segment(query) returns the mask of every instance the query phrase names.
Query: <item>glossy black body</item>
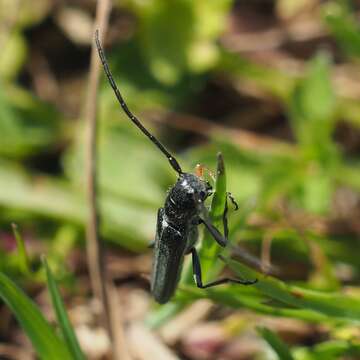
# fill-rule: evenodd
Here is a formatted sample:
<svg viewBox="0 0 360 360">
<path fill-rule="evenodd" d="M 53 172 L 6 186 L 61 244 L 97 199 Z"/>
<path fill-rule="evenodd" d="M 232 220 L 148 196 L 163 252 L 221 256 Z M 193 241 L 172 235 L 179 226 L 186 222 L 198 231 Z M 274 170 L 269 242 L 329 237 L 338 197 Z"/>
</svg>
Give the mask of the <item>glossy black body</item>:
<svg viewBox="0 0 360 360">
<path fill-rule="evenodd" d="M 211 188 L 208 183 L 193 174 L 183 173 L 179 177 L 176 183 L 170 190 L 167 196 L 164 207 L 158 210 L 157 226 L 154 247 L 154 257 L 151 281 L 151 291 L 156 301 L 160 303 L 166 303 L 174 293 L 180 277 L 184 256 L 189 253 L 197 241 L 198 235 L 198 231 L 197 227 L 200 221 L 196 203 L 197 199 L 204 201 L 211 192 Z"/>
<path fill-rule="evenodd" d="M 195 247 L 198 236 L 198 224 L 203 223 L 213 238 L 220 246 L 225 247 L 227 243 L 228 230 L 227 221 L 227 201 L 225 205 L 223 215 L 224 237 L 211 222 L 204 204 L 205 199 L 213 192 L 209 183 L 195 175 L 183 172 L 180 165 L 176 159 L 165 147 L 161 142 L 146 129 L 135 115 L 128 108 L 116 84 L 111 72 L 99 39 L 99 33 L 96 29 L 95 40 L 98 51 L 105 73 L 117 99 L 124 112 L 133 123 L 167 158 L 170 165 L 178 174 L 178 180 L 168 193 L 164 206 L 158 210 L 158 215 L 156 233 L 154 244 L 154 259 L 151 282 L 151 291 L 156 301 L 160 303 L 166 303 L 172 297 L 178 284 L 182 267 L 184 256 L 191 253 L 193 266 L 194 279 L 197 286 L 203 289 L 227 283 L 234 283 L 246 285 L 254 284 L 257 280 L 247 280 L 228 278 L 223 278 L 204 284 L 202 280 L 200 260 Z M 221 154 L 218 153 L 218 169 L 220 173 L 224 172 L 224 162 Z M 231 194 L 227 192 L 227 196 L 238 209 L 237 205 Z"/>
</svg>

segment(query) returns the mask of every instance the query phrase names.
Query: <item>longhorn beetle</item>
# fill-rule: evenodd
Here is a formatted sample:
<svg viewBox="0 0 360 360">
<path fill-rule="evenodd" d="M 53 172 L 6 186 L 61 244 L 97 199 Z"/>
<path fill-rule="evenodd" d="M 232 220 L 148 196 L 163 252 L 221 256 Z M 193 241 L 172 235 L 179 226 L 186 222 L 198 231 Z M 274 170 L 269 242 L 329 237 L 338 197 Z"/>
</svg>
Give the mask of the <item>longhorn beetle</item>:
<svg viewBox="0 0 360 360">
<path fill-rule="evenodd" d="M 204 202 L 212 193 L 212 186 L 200 176 L 184 172 L 176 159 L 164 146 L 158 139 L 149 132 L 129 109 L 124 100 L 116 84 L 111 72 L 99 39 L 99 33 L 96 29 L 95 36 L 96 46 L 107 78 L 123 110 L 129 119 L 150 139 L 167 158 L 171 166 L 178 174 L 177 182 L 168 192 L 164 206 L 158 210 L 156 234 L 154 244 L 154 257 L 151 280 L 151 291 L 156 301 L 162 304 L 168 302 L 174 293 L 179 281 L 184 256 L 191 253 L 192 259 L 194 278 L 197 287 L 204 289 L 225 283 L 236 283 L 244 285 L 254 284 L 257 280 L 247 280 L 228 278 L 223 278 L 203 285 L 200 262 L 195 246 L 198 236 L 198 225 L 203 223 L 211 235 L 220 246 L 225 247 L 227 243 L 228 230 L 227 223 L 227 202 L 225 206 L 223 215 L 224 237 L 211 222 Z M 227 195 L 237 208 L 237 205 L 229 193 Z"/>
</svg>

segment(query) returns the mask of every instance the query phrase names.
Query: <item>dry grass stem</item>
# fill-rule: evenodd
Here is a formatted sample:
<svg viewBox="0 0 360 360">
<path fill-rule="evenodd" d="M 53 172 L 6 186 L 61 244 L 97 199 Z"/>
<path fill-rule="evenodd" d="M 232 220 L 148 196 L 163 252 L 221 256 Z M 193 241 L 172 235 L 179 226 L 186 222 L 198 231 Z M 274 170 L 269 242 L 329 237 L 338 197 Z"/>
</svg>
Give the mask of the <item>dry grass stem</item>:
<svg viewBox="0 0 360 360">
<path fill-rule="evenodd" d="M 109 314 L 107 293 L 106 288 L 106 280 L 101 243 L 99 237 L 99 216 L 97 204 L 97 171 L 96 167 L 97 159 L 97 145 L 96 147 L 97 127 L 96 121 L 97 113 L 97 99 L 100 71 L 100 64 L 94 42 L 93 43 L 91 54 L 90 71 L 85 104 L 86 138 L 86 168 L 87 190 L 87 199 L 89 207 L 88 219 L 86 228 L 87 242 L 87 254 L 88 266 L 93 294 L 101 303 L 103 310 L 103 321 L 111 337 L 110 314 Z M 100 0 L 97 4 L 96 18 L 94 27 L 98 29 L 103 36 L 106 32 L 111 4 L 110 0 Z"/>
</svg>

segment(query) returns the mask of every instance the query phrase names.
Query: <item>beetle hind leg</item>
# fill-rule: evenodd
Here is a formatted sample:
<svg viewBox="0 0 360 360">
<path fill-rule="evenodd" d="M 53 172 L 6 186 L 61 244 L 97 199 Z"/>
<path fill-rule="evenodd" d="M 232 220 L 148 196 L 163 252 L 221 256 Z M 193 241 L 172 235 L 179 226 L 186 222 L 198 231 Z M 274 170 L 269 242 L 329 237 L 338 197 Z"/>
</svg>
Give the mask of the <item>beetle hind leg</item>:
<svg viewBox="0 0 360 360">
<path fill-rule="evenodd" d="M 193 272 L 195 282 L 198 288 L 204 289 L 227 283 L 235 283 L 243 285 L 251 285 L 255 284 L 258 280 L 257 279 L 251 280 L 240 279 L 230 278 L 222 278 L 206 284 L 203 284 L 202 279 L 201 267 L 199 258 L 197 252 L 195 248 L 192 248 L 191 251 L 192 256 Z"/>
</svg>

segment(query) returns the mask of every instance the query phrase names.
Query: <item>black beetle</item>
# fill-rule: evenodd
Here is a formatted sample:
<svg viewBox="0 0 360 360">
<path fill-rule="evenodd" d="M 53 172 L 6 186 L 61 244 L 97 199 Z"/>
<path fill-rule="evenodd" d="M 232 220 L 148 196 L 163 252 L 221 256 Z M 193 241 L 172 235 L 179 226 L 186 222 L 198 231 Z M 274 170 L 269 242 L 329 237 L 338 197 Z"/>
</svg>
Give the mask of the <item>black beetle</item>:
<svg viewBox="0 0 360 360">
<path fill-rule="evenodd" d="M 227 204 L 225 204 L 223 216 L 224 237 L 210 221 L 204 202 L 212 193 L 212 186 L 200 176 L 183 172 L 176 158 L 148 131 L 128 108 L 115 82 L 110 70 L 103 50 L 99 40 L 99 34 L 96 30 L 95 39 L 97 48 L 105 73 L 114 92 L 122 108 L 131 121 L 154 143 L 167 158 L 171 166 L 178 174 L 178 179 L 174 186 L 169 190 L 164 206 L 158 210 L 157 224 L 155 240 L 153 244 L 154 250 L 154 258 L 151 281 L 151 291 L 156 301 L 162 304 L 168 302 L 174 293 L 179 281 L 184 256 L 191 253 L 192 259 L 195 284 L 200 288 L 206 288 L 229 282 L 247 285 L 254 284 L 257 280 L 247 280 L 228 278 L 224 278 L 205 284 L 202 281 L 200 261 L 195 246 L 198 236 L 198 225 L 203 223 L 218 244 L 224 248 L 227 243 Z M 236 203 L 229 193 L 227 195 L 237 207 Z"/>
</svg>

